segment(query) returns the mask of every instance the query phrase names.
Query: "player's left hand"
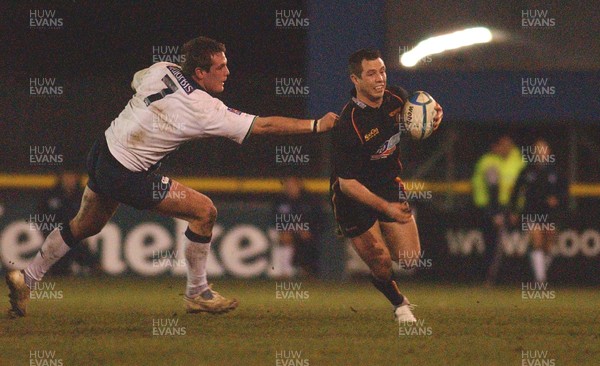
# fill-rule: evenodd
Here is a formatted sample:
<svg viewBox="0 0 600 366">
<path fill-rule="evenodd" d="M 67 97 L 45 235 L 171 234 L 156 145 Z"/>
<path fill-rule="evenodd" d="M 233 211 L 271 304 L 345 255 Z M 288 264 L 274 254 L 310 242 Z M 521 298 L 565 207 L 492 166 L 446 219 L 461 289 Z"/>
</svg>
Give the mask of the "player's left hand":
<svg viewBox="0 0 600 366">
<path fill-rule="evenodd" d="M 442 121 L 443 115 L 443 110 L 442 106 L 438 103 L 435 104 L 437 105 L 433 108 L 437 111 L 436 115 L 433 120 L 433 131 L 437 130 Z"/>
</svg>

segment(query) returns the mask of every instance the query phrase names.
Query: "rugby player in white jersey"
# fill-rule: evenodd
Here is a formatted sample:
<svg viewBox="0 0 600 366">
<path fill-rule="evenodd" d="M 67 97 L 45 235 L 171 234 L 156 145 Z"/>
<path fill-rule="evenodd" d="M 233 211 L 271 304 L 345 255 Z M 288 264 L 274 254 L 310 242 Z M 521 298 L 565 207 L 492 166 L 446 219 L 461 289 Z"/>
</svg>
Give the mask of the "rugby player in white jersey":
<svg viewBox="0 0 600 366">
<path fill-rule="evenodd" d="M 157 63 L 135 74 L 131 86 L 136 92 L 124 109 L 105 132 L 105 136 L 95 142 L 87 158 L 89 180 L 84 192 L 79 212 L 72 220 L 49 234 L 38 253 L 26 269 L 7 271 L 6 280 L 10 290 L 10 316 L 25 317 L 31 288 L 41 280 L 50 267 L 79 242 L 100 232 L 121 203 L 143 210 L 149 210 L 168 216 L 186 220 L 189 224 L 185 234 L 184 248 L 187 267 L 187 284 L 184 299 L 184 306 L 188 312 L 221 313 L 236 309 L 238 300 L 226 298 L 209 288 L 206 276 L 206 262 L 217 211 L 211 200 L 206 196 L 156 172 L 161 160 L 180 145 L 190 140 L 215 136 L 227 137 L 241 144 L 251 134 L 295 134 L 327 132 L 334 126 L 338 116 L 331 112 L 317 120 L 288 118 L 279 116 L 259 117 L 229 108 L 212 95 L 222 92 L 229 73 L 224 44 L 205 37 L 199 37 L 184 44 L 185 61 L 182 66 L 165 62 Z M 169 124 L 175 118 L 178 124 L 173 128 L 156 128 L 158 124 Z"/>
</svg>

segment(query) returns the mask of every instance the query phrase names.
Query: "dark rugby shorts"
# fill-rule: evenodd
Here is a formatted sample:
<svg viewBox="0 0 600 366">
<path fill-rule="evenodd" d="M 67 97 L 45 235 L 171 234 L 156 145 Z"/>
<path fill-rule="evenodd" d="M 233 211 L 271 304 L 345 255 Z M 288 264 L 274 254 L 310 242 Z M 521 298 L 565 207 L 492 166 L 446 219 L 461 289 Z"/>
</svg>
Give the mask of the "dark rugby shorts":
<svg viewBox="0 0 600 366">
<path fill-rule="evenodd" d="M 132 172 L 121 164 L 110 152 L 106 143 L 106 139 L 103 137 L 95 141 L 87 157 L 87 168 L 89 179 L 87 185 L 94 192 L 100 194 L 105 195 L 119 202 L 141 210 L 155 208 L 167 195 L 171 186 L 171 181 L 168 177 L 155 173 L 156 169 L 140 172 Z"/>
<path fill-rule="evenodd" d="M 371 208 L 349 197 L 342 193 L 339 187 L 339 181 L 336 180 L 332 188 L 332 195 L 331 200 L 333 205 L 333 209 L 339 232 L 344 236 L 350 238 L 355 237 L 362 234 L 372 227 L 377 220 L 384 222 L 394 222 L 394 219 Z M 373 193 L 390 202 L 406 202 L 404 187 L 398 177 L 397 180 L 391 180 L 374 187 L 368 187 Z"/>
</svg>

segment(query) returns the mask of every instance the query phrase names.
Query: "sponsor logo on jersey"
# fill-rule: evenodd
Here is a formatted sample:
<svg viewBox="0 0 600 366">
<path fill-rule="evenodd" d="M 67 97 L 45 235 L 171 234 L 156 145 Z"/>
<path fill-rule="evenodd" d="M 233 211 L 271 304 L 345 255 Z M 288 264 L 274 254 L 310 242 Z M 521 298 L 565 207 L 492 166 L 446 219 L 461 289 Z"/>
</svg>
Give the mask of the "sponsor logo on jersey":
<svg viewBox="0 0 600 366">
<path fill-rule="evenodd" d="M 231 108 L 229 108 L 228 106 L 227 111 L 234 113 L 238 115 L 241 115 L 242 112 L 238 110 Z"/>
<path fill-rule="evenodd" d="M 191 85 L 187 79 L 183 74 L 179 68 L 171 66 L 167 66 L 167 67 L 175 77 L 180 86 L 182 87 L 184 91 L 188 94 L 189 94 L 196 89 Z"/>
<path fill-rule="evenodd" d="M 374 137 L 379 134 L 379 132 L 378 128 L 373 128 L 371 131 L 364 136 L 366 142 L 367 141 L 368 141 Z"/>
<path fill-rule="evenodd" d="M 374 155 L 371 155 L 371 160 L 377 160 L 386 158 L 393 153 L 396 149 L 397 145 L 400 141 L 400 133 L 397 133 L 391 137 L 382 144 L 379 148 Z"/>
</svg>

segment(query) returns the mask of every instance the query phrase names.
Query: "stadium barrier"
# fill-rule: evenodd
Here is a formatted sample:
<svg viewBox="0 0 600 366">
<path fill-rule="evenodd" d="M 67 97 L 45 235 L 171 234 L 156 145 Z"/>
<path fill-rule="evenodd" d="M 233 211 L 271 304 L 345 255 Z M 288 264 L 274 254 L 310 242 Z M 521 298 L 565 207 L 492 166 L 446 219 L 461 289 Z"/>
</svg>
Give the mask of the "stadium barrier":
<svg viewBox="0 0 600 366">
<path fill-rule="evenodd" d="M 172 177 L 176 180 L 198 191 L 210 193 L 278 193 L 282 191 L 282 186 L 279 179 L 273 178 L 245 178 L 223 177 L 200 178 L 186 177 Z M 52 188 L 56 183 L 56 175 L 50 174 L 0 174 L 0 190 L 13 189 L 31 189 L 35 190 Z M 442 181 L 416 181 L 406 180 L 405 183 L 409 185 L 423 186 L 429 191 L 439 193 L 470 194 L 471 186 L 469 181 L 440 182 Z M 594 183 L 571 183 L 570 188 L 570 195 L 574 197 L 600 197 L 600 184 Z M 322 178 L 303 179 L 306 190 L 315 193 L 329 193 L 329 180 Z M 82 185 L 86 184 L 88 178 L 84 176 L 81 181 Z"/>
<path fill-rule="evenodd" d="M 98 259 L 104 272 L 111 275 L 140 275 L 144 276 L 173 275 L 183 276 L 186 272 L 181 242 L 187 223 L 122 206 L 101 233 L 89 239 L 88 244 Z M 219 214 L 213 235 L 213 246 L 208 262 L 209 277 L 228 276 L 243 278 L 266 277 L 275 275 L 271 250 L 276 240 L 276 221 L 268 198 L 259 200 L 255 199 L 215 199 Z M 476 216 L 468 210 L 444 212 L 430 202 L 414 203 L 422 244 L 422 255 L 413 264 L 416 269 L 401 272 L 423 279 L 461 281 L 479 280 L 483 277 L 482 256 L 485 245 L 482 232 L 476 225 Z M 2 195 L 4 204 L 0 220 L 0 246 L 1 266 L 23 268 L 37 251 L 43 240 L 41 230 L 49 230 L 53 228 L 36 209 L 40 193 L 20 191 Z M 554 251 L 555 259 L 549 274 L 551 281 L 562 282 L 600 283 L 600 233 L 592 218 L 575 218 L 566 226 L 558 228 L 558 241 Z M 321 278 L 339 279 L 349 275 L 366 273 L 366 268 L 346 241 L 336 238 L 332 214 L 324 199 L 323 204 L 329 214 L 320 243 L 320 258 Z M 502 244 L 504 255 L 499 281 L 514 281 L 530 278 L 528 259 L 528 237 L 520 230 L 515 230 L 504 235 Z M 7 197 L 12 198 L 7 206 Z"/>
</svg>

